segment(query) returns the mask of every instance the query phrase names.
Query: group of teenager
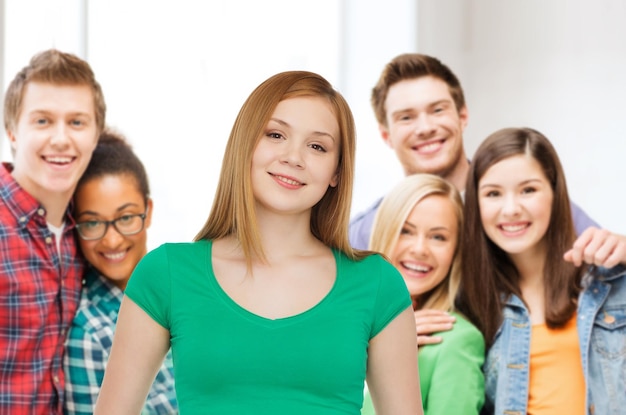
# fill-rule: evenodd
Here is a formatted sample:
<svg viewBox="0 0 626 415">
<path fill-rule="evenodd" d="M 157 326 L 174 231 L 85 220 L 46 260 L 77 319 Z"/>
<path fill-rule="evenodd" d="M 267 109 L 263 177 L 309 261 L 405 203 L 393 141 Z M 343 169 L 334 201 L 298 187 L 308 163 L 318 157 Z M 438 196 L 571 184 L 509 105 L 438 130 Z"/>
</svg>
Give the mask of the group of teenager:
<svg viewBox="0 0 626 415">
<path fill-rule="evenodd" d="M 394 150 L 406 176 L 397 186 L 350 222 L 351 246 L 383 253 L 400 271 L 412 297 L 415 314 L 421 394 L 425 414 L 619 414 L 626 402 L 626 239 L 601 228 L 570 200 L 561 163 L 552 144 L 543 134 L 531 128 L 504 128 L 493 133 L 481 143 L 470 161 L 464 152 L 463 133 L 468 121 L 468 111 L 461 85 L 453 72 L 436 58 L 419 54 L 402 54 L 389 61 L 372 92 L 371 101 L 383 140 Z M 362 414 L 374 414 L 374 406 L 367 395 Z"/>
<path fill-rule="evenodd" d="M 626 359 L 626 237 L 602 229 L 569 199 L 560 161 L 548 138 L 532 128 L 506 128 L 487 137 L 469 161 L 462 140 L 469 113 L 458 78 L 436 57 L 403 53 L 387 63 L 370 99 L 384 140 L 395 152 L 407 177 L 365 212 L 350 219 L 356 143 L 355 122 L 345 98 L 322 76 L 308 71 L 283 71 L 262 82 L 244 102 L 229 135 L 212 210 L 193 242 L 164 244 L 147 253 L 147 232 L 154 211 L 146 170 L 123 135 L 106 126 L 104 95 L 88 63 L 73 55 L 50 49 L 36 55 L 7 87 L 3 117 L 14 160 L 0 168 L 0 413 L 23 414 L 379 414 L 616 414 L 625 407 Z"/>
</svg>

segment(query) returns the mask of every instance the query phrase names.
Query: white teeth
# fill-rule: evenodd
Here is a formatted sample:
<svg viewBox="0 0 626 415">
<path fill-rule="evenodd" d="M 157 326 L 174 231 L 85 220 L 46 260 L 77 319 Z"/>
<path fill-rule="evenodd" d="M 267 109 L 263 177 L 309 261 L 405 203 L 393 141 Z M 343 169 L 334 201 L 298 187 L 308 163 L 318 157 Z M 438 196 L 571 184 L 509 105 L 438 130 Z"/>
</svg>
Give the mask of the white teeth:
<svg viewBox="0 0 626 415">
<path fill-rule="evenodd" d="M 121 259 L 125 256 L 126 252 L 124 251 L 125 252 L 113 253 L 107 253 L 103 254 L 104 257 L 111 260 L 117 260 Z"/>
<path fill-rule="evenodd" d="M 293 185 L 300 185 L 301 183 L 297 181 L 280 176 L 274 176 L 276 177 L 281 181 L 288 184 Z"/>
<path fill-rule="evenodd" d="M 408 269 L 418 272 L 422 272 L 424 273 L 429 271 L 430 269 L 430 267 L 429 267 L 418 265 L 407 263 L 402 264 Z"/>
<path fill-rule="evenodd" d="M 526 225 L 502 225 L 502 229 L 507 232 L 516 232 L 526 228 Z"/>
<path fill-rule="evenodd" d="M 423 145 L 424 146 L 420 146 L 417 148 L 421 151 L 429 151 L 434 149 L 439 146 L 440 146 L 441 143 L 437 141 L 438 142 L 435 142 Z"/>
<path fill-rule="evenodd" d="M 72 161 L 72 157 L 54 156 L 50 157 L 45 157 L 46 161 L 53 163 L 60 164 L 66 164 L 71 162 Z"/>
</svg>

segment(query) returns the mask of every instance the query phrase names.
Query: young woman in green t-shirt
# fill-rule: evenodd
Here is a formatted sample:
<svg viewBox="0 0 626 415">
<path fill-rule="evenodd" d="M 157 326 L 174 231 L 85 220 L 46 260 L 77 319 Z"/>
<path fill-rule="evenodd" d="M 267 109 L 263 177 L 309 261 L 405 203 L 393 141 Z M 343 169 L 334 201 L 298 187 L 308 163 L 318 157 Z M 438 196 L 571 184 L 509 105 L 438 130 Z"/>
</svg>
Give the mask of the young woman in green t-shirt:
<svg viewBox="0 0 626 415">
<path fill-rule="evenodd" d="M 365 378 L 380 414 L 399 415 L 421 414 L 414 320 L 408 292 L 398 271 L 380 256 L 353 250 L 347 240 L 355 154 L 355 127 L 349 107 L 343 97 L 320 75 L 302 71 L 289 71 L 272 76 L 253 91 L 236 118 L 226 149 L 219 183 L 210 216 L 192 244 L 165 244 L 146 255 L 133 273 L 122 304 L 112 351 L 95 414 L 136 414 L 166 350 L 172 346 L 178 403 L 182 414 L 240 414 L 357 415 L 361 409 Z"/>
</svg>

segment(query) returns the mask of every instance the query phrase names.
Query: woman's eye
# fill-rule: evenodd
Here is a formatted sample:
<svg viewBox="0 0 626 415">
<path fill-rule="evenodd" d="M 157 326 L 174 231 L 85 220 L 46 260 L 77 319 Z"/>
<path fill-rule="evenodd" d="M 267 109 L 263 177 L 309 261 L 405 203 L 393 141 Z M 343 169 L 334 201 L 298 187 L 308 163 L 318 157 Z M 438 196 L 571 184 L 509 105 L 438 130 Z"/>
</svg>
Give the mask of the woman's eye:
<svg viewBox="0 0 626 415">
<path fill-rule="evenodd" d="M 99 226 L 101 222 L 99 221 L 89 221 L 85 222 L 82 222 L 80 225 L 86 229 L 95 228 Z"/>
<path fill-rule="evenodd" d="M 322 146 L 319 144 L 312 144 L 310 147 L 317 151 L 324 152 L 326 152 L 326 149 Z"/>
<path fill-rule="evenodd" d="M 271 133 L 267 133 L 267 136 L 274 139 L 281 139 L 283 138 L 282 134 L 274 132 L 269 132 Z"/>
<path fill-rule="evenodd" d="M 120 224 L 124 224 L 130 222 L 134 219 L 134 215 L 124 215 L 120 217 L 117 220 Z"/>
</svg>

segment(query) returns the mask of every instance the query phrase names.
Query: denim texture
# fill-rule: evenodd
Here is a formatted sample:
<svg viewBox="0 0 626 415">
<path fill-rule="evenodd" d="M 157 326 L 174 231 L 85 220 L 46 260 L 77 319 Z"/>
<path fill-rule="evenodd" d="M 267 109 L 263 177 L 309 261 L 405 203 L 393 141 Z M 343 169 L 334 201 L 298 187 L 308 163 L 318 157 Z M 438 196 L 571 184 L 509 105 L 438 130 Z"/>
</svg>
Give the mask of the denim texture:
<svg viewBox="0 0 626 415">
<path fill-rule="evenodd" d="M 577 328 L 587 393 L 586 400 L 586 414 L 623 415 L 626 408 L 626 267 L 620 265 L 610 269 L 592 266 L 583 279 L 583 290 L 579 297 L 577 313 Z M 486 402 L 483 413 L 508 414 L 526 414 L 529 383 L 529 363 L 531 326 L 528 312 L 522 301 L 516 296 L 512 295 L 507 301 L 503 315 L 504 321 L 496 334 L 494 342 L 487 355 L 484 367 L 485 377 Z"/>
</svg>

